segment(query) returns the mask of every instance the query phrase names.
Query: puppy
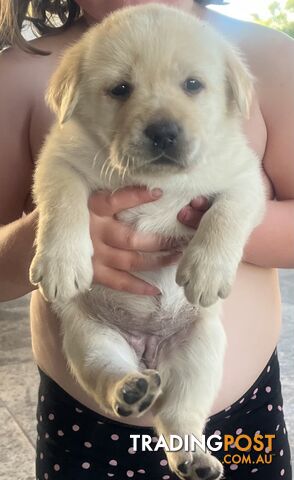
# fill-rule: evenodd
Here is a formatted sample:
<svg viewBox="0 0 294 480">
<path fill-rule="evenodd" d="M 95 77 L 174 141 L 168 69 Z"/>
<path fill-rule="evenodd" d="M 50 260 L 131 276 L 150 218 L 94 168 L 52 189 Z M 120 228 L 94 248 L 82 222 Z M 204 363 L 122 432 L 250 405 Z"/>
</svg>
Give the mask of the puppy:
<svg viewBox="0 0 294 480">
<path fill-rule="evenodd" d="M 252 94 L 252 79 L 240 56 L 208 25 L 175 8 L 150 4 L 121 9 L 87 32 L 82 39 L 68 50 L 52 79 L 47 96 L 48 102 L 58 116 L 58 121 L 51 130 L 37 164 L 34 185 L 34 197 L 39 213 L 36 252 L 30 271 L 31 283 L 37 284 L 62 321 L 64 352 L 73 375 L 107 414 L 140 416 L 152 407 L 157 432 L 168 441 L 171 434 L 201 436 L 221 381 L 225 339 L 220 317 L 220 300 L 229 294 L 245 244 L 253 229 L 261 220 L 266 203 L 259 161 L 247 144 L 242 131 L 242 118 L 248 116 Z M 111 191 L 129 185 L 143 185 L 150 189 L 160 187 L 164 194 L 159 200 L 125 211 L 119 218 L 141 231 L 154 233 L 187 243 L 180 263 L 156 271 L 135 274 L 159 288 L 163 294 L 159 297 L 132 295 L 96 285 L 90 290 L 93 273 L 92 261 L 93 249 L 89 233 L 88 197 L 94 191 L 107 189 Z M 179 477 L 195 480 L 220 478 L 223 470 L 220 461 L 197 448 L 195 452 L 167 452 L 169 466 Z M 199 194 L 207 196 L 212 204 L 202 219 L 196 233 L 177 221 L 177 212 Z"/>
</svg>

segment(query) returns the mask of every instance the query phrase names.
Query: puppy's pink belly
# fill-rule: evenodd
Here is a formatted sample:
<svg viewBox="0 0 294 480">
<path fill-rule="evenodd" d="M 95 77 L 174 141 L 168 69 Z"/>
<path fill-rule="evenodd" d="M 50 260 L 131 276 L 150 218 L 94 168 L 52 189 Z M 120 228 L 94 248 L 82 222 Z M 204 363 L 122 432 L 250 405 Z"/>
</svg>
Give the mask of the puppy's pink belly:
<svg viewBox="0 0 294 480">
<path fill-rule="evenodd" d="M 192 323 L 186 325 L 178 331 L 167 336 L 137 332 L 133 332 L 121 331 L 121 335 L 125 338 L 128 343 L 134 350 L 142 368 L 146 368 L 155 369 L 158 362 L 159 353 L 165 349 L 174 348 L 179 348 L 180 343 L 185 342 L 185 338 L 189 338 L 189 332 L 192 327 Z"/>
</svg>

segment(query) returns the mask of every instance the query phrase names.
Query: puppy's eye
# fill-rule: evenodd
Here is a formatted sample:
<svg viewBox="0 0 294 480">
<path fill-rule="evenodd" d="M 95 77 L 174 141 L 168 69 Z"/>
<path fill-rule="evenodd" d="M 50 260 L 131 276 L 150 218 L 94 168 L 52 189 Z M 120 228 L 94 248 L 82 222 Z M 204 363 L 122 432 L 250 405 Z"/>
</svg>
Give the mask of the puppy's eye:
<svg viewBox="0 0 294 480">
<path fill-rule="evenodd" d="M 204 88 L 204 86 L 199 80 L 192 78 L 188 78 L 184 83 L 184 89 L 189 93 L 197 93 Z"/>
<path fill-rule="evenodd" d="M 131 94 L 132 90 L 132 86 L 126 82 L 125 82 L 115 86 L 114 88 L 110 90 L 110 94 L 112 97 L 124 99 L 128 97 Z"/>
</svg>

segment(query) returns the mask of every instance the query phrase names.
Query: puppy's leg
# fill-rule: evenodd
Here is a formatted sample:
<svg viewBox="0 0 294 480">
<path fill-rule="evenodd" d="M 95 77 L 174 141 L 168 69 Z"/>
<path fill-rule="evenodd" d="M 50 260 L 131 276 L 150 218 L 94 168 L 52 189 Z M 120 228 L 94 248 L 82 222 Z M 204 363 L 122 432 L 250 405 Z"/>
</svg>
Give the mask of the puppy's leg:
<svg viewBox="0 0 294 480">
<path fill-rule="evenodd" d="M 75 308 L 67 308 L 67 313 L 62 315 L 63 335 L 63 348 L 70 367 L 74 375 L 83 387 L 107 413 L 123 416 L 133 415 L 138 417 L 151 407 L 161 392 L 160 381 L 160 375 L 154 370 L 145 370 L 140 373 L 137 356 L 134 351 L 119 332 L 110 328 L 107 324 L 98 323 L 84 316 Z"/>
<path fill-rule="evenodd" d="M 61 300 L 66 300 L 90 288 L 93 274 L 92 259 L 93 249 L 89 229 L 89 213 L 87 205 L 89 193 L 89 187 L 83 177 L 70 166 L 53 158 L 49 159 L 42 157 L 36 172 L 34 194 L 39 216 L 36 240 L 36 253 L 30 268 L 30 279 L 32 284 L 38 284 L 45 298 L 50 301 Z"/>
<path fill-rule="evenodd" d="M 264 188 L 259 170 L 256 169 L 240 176 L 239 181 L 235 181 L 234 185 L 229 189 L 218 195 L 210 209 L 205 213 L 195 234 L 184 253 L 177 271 L 176 280 L 179 285 L 184 287 L 186 298 L 193 304 L 199 304 L 205 307 L 212 305 L 220 298 L 227 298 L 235 277 L 238 265 L 242 258 L 243 250 L 247 240 L 252 230 L 261 220 L 265 204 Z"/>
<path fill-rule="evenodd" d="M 153 408 L 155 415 L 155 423 L 158 433 L 163 435 L 168 445 L 171 434 L 177 434 L 184 439 L 185 435 L 193 435 L 201 441 L 206 419 L 208 417 L 222 377 L 222 368 L 225 345 L 225 336 L 218 314 L 219 304 L 207 309 L 201 309 L 199 316 L 183 342 L 174 349 L 170 341 L 165 345 L 160 354 L 158 367 L 162 381 L 163 396 L 158 399 Z M 170 468 L 182 479 L 197 480 L 215 480 L 221 477 L 223 470 L 221 463 L 208 452 L 203 452 L 198 446 L 194 452 L 184 450 L 167 452 L 167 456 Z"/>
</svg>

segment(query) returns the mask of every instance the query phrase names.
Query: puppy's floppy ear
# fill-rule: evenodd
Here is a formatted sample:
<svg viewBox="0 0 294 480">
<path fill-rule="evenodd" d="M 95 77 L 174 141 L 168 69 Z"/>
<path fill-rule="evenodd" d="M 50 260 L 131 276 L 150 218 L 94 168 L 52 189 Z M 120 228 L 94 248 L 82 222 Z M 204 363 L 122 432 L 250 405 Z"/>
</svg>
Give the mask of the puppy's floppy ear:
<svg viewBox="0 0 294 480">
<path fill-rule="evenodd" d="M 79 44 L 76 44 L 68 49 L 65 53 L 60 63 L 50 81 L 46 94 L 46 101 L 50 108 L 56 113 L 61 124 L 70 119 L 77 105 L 79 97 L 79 86 L 81 71 L 81 48 Z"/>
<path fill-rule="evenodd" d="M 228 87 L 229 97 L 235 101 L 242 116 L 248 119 L 253 96 L 253 78 L 237 49 L 230 47 L 227 48 L 226 57 L 226 62 Z"/>
</svg>

